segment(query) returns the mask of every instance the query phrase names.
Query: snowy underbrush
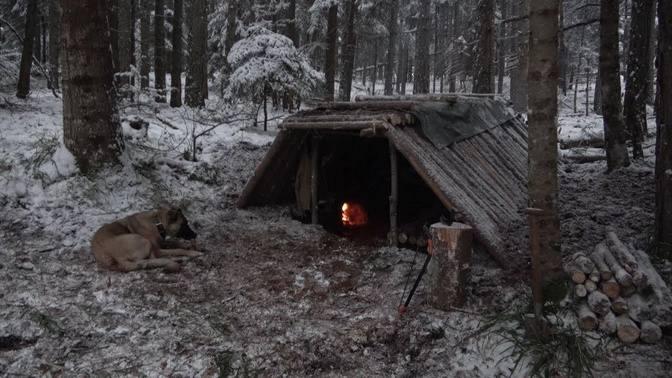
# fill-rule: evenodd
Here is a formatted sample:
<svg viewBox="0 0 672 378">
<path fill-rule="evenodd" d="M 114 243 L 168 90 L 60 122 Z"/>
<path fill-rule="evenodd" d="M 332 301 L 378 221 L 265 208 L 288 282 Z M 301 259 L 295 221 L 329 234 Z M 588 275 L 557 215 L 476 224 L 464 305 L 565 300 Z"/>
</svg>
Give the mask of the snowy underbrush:
<svg viewBox="0 0 672 378">
<path fill-rule="evenodd" d="M 213 115 L 198 115 L 195 111 L 152 106 L 127 107 L 122 117 L 124 141 L 126 147 L 119 166 L 107 168 L 89 177 L 79 174 L 73 157 L 63 145 L 61 102 L 43 91 L 33 98 L 28 112 L 19 104 L 14 112 L 1 112 L 0 165 L 0 197 L 4 205 L 31 218 L 31 223 L 42 224 L 47 232 L 76 234 L 66 245 L 80 247 L 87 245 L 91 231 L 103 223 L 124 214 L 156 207 L 167 203 L 184 205 L 188 212 L 190 205 L 200 209 L 213 198 L 223 198 L 240 190 L 246 178 L 242 177 L 231 183 L 227 170 L 249 170 L 257 161 L 260 153 L 256 150 L 272 141 L 273 136 L 269 134 L 241 131 L 246 125 L 244 117 L 226 116 L 231 122 L 222 122 Z M 198 161 L 190 161 L 184 158 L 192 156 L 195 145 Z M 201 134 L 195 143 L 191 143 L 193 133 Z"/>
</svg>

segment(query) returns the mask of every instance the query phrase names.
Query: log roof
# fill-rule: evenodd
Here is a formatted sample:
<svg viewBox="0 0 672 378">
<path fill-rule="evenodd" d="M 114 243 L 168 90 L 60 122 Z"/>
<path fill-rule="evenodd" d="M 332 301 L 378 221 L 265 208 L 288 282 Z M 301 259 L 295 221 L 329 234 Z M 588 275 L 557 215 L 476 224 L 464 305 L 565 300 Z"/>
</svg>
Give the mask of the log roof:
<svg viewBox="0 0 672 378">
<path fill-rule="evenodd" d="M 446 208 L 459 212 L 465 221 L 474 228 L 476 237 L 502 266 L 508 265 L 503 253 L 505 232 L 512 223 L 522 221 L 527 201 L 527 131 L 525 123 L 517 117 L 503 119 L 501 124 L 471 137 L 438 149 L 422 132 L 412 112 L 416 103 L 426 98 L 382 98 L 362 98 L 355 102 L 322 104 L 311 110 L 300 112 L 286 119 L 281 126 L 281 130 L 264 159 L 255 171 L 238 200 L 238 207 L 273 204 L 279 201 L 284 193 L 291 191 L 302 145 L 306 142 L 312 133 L 327 132 L 346 133 L 368 137 L 387 137 L 415 170 Z M 498 101 L 489 98 L 452 96 L 435 97 L 429 101 Z"/>
</svg>

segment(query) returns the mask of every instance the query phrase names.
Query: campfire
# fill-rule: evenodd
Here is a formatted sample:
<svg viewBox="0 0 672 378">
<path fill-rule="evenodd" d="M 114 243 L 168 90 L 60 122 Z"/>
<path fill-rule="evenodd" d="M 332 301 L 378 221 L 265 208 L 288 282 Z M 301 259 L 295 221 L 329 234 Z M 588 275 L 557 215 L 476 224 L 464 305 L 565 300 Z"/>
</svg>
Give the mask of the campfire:
<svg viewBox="0 0 672 378">
<path fill-rule="evenodd" d="M 349 202 L 344 202 L 341 208 L 341 217 L 342 225 L 349 228 L 354 228 L 363 226 L 368 223 L 368 216 L 363 206 L 357 203 Z"/>
</svg>

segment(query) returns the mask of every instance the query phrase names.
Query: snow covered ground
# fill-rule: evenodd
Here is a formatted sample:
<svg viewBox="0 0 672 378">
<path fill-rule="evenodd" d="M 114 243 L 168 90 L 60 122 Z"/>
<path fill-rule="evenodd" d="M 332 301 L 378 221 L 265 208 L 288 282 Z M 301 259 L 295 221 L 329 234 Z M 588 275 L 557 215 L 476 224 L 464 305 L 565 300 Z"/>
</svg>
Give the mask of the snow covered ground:
<svg viewBox="0 0 672 378">
<path fill-rule="evenodd" d="M 68 152 L 62 146 L 61 103 L 47 92 L 38 91 L 26 102 L 0 100 L 0 351 L 0 376 L 146 375 L 151 376 L 415 376 L 457 376 L 468 377 L 525 376 L 525 367 L 511 372 L 516 360 L 506 353 L 512 345 L 495 332 L 480 332 L 482 325 L 496 313 L 524 305 L 528 294 L 525 283 L 527 265 L 525 224 L 513 231 L 509 250 L 520 260 L 520 272 L 504 272 L 484 255 L 476 254 L 466 308 L 450 312 L 435 311 L 424 303 L 425 289 L 421 286 L 405 318 L 398 318 L 397 309 L 414 256 L 412 252 L 356 243 L 290 219 L 285 208 L 235 209 L 234 202 L 273 139 L 273 133 L 251 128 L 250 120 L 219 127 L 201 139 L 197 163 L 185 160 L 189 128 L 195 126 L 192 113 L 163 106 L 134 106 L 123 109 L 123 119 L 139 117 L 150 122 L 147 130 L 134 130 L 124 123 L 126 150 L 120 166 L 90 177 L 78 175 Z M 626 241 L 644 246 L 652 223 L 653 173 L 651 159 L 607 176 L 603 161 L 587 164 L 564 163 L 561 168 L 563 234 L 567 253 L 593 247 L 607 223 L 623 228 Z M 98 271 L 88 246 L 92 234 L 101 224 L 167 203 L 180 204 L 197 231 L 206 257 L 189 261 L 178 274 L 149 271 L 124 274 Z M 671 365 L 669 336 L 659 346 L 612 347 L 597 367 L 616 376 L 665 376 Z M 560 120 L 563 129 L 584 128 L 595 132 L 602 124 L 596 119 L 563 115 Z M 220 115 L 213 100 L 211 117 Z M 421 258 L 417 259 L 413 276 L 417 274 Z"/>
</svg>

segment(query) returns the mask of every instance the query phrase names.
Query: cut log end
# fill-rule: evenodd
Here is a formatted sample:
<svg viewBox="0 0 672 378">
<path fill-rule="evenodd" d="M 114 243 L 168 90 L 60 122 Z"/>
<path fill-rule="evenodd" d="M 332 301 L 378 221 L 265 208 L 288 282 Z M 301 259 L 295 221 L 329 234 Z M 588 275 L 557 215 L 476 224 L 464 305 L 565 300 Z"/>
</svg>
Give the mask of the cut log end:
<svg viewBox="0 0 672 378">
<path fill-rule="evenodd" d="M 617 335 L 619 339 L 624 343 L 628 344 L 633 343 L 639 339 L 640 335 L 640 330 L 637 326 L 626 314 L 616 317 Z"/>
</svg>

